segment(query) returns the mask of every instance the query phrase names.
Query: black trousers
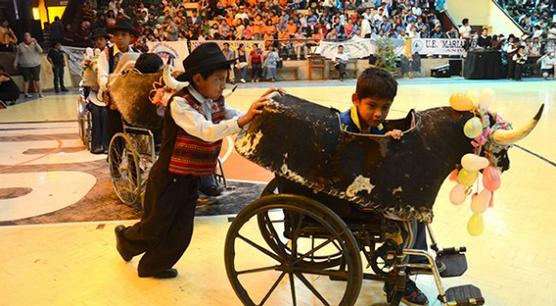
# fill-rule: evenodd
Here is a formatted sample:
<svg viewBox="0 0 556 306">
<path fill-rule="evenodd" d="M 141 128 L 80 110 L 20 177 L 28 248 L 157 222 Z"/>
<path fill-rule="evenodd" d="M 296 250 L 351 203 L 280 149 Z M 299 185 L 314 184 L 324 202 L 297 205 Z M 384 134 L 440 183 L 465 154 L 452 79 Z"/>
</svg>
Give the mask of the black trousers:
<svg viewBox="0 0 556 306">
<path fill-rule="evenodd" d="M 339 72 L 339 76 L 340 80 L 343 80 L 346 74 L 346 64 L 340 63 L 338 65 L 337 63 L 335 67 Z"/>
<path fill-rule="evenodd" d="M 524 64 L 520 64 L 516 63 L 514 69 L 514 80 L 520 80 L 522 79 L 522 75 Z"/>
<path fill-rule="evenodd" d="M 115 134 L 123 131 L 123 127 L 122 122 L 121 115 L 118 110 L 113 110 L 108 107 L 107 106 L 106 115 L 106 143 L 110 144 L 110 141 Z"/>
<path fill-rule="evenodd" d="M 107 135 L 107 127 L 106 123 L 107 113 L 107 107 L 98 106 L 93 103 L 89 102 L 87 105 L 87 109 L 91 112 L 92 124 L 92 149 L 108 149 Z"/>
<path fill-rule="evenodd" d="M 507 78 L 513 79 L 514 77 L 516 63 L 510 58 L 508 61 L 508 73 Z"/>
<path fill-rule="evenodd" d="M 124 253 L 134 256 L 144 253 L 138 265 L 138 272 L 142 274 L 156 273 L 173 267 L 181 257 L 189 245 L 192 237 L 196 202 L 200 178 L 191 176 L 181 176 L 169 174 L 164 170 L 165 174 L 155 170 L 154 174 L 149 176 L 144 201 L 144 213 L 140 221 L 134 225 L 125 229 L 121 243 Z"/>
<path fill-rule="evenodd" d="M 54 85 L 55 91 L 59 91 L 61 89 L 65 89 L 64 82 L 64 66 L 62 65 L 55 65 L 52 67 L 54 79 Z"/>
</svg>

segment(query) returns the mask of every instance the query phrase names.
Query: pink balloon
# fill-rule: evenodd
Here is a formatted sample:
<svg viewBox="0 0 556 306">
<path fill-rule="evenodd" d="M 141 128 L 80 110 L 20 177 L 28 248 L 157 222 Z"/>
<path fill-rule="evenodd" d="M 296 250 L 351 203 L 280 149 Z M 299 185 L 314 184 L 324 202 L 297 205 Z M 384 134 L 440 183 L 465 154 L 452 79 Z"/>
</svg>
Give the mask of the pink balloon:
<svg viewBox="0 0 556 306">
<path fill-rule="evenodd" d="M 483 186 L 490 191 L 493 192 L 499 188 L 501 184 L 500 173 L 498 169 L 494 167 L 490 166 L 483 170 Z"/>
<path fill-rule="evenodd" d="M 454 186 L 450 193 L 450 199 L 451 203 L 455 205 L 459 205 L 463 203 L 465 200 L 467 195 L 466 192 L 466 188 L 465 186 L 461 184 L 456 184 L 458 185 Z"/>
</svg>

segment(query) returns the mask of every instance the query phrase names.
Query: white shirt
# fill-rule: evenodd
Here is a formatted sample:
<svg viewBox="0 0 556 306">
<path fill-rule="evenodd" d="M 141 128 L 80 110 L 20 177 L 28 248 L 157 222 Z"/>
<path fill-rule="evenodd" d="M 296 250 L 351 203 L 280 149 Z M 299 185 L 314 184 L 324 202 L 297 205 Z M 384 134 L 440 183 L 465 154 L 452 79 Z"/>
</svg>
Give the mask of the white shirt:
<svg viewBox="0 0 556 306">
<path fill-rule="evenodd" d="M 333 62 L 346 64 L 347 63 L 349 59 L 349 55 L 344 51 L 343 53 L 338 53 L 337 51 L 332 60 Z"/>
<path fill-rule="evenodd" d="M 176 124 L 189 134 L 193 136 L 201 139 L 207 142 L 214 142 L 234 134 L 238 133 L 241 129 L 238 124 L 238 118 L 244 114 L 232 108 L 225 106 L 225 119 L 216 124 L 212 123 L 211 112 L 212 100 L 204 97 L 190 85 L 188 89 L 192 96 L 202 104 L 203 112 L 208 115 L 204 116 L 187 103 L 185 99 L 180 97 L 174 97 L 170 106 L 170 113 Z"/>
<path fill-rule="evenodd" d="M 556 58 L 550 58 L 549 56 L 545 55 L 540 59 L 541 65 L 541 69 L 553 69 L 555 64 L 556 64 Z"/>
<path fill-rule="evenodd" d="M 102 94 L 106 89 L 110 73 L 109 68 L 109 48 L 107 47 L 104 52 L 100 53 L 97 63 L 97 81 L 99 85 L 99 96 L 103 97 Z M 114 56 L 120 53 L 124 53 L 119 50 L 115 44 L 114 47 Z M 130 51 L 131 53 L 131 47 L 128 47 Z M 117 67 L 114 65 L 114 69 Z"/>
<path fill-rule="evenodd" d="M 470 38 L 470 35 L 472 30 L 470 26 L 461 26 L 459 30 L 459 32 L 462 38 L 466 39 Z"/>
</svg>

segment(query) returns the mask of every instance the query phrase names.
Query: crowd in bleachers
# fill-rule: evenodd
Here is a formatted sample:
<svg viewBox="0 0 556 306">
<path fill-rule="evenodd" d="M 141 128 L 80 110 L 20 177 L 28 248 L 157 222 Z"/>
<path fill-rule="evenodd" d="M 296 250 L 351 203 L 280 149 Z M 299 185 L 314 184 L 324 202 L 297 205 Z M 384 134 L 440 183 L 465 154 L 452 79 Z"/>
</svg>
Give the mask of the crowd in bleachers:
<svg viewBox="0 0 556 306">
<path fill-rule="evenodd" d="M 320 40 L 344 40 L 357 36 L 363 37 L 380 36 L 400 38 L 408 37 L 435 38 L 458 38 L 458 31 L 454 29 L 443 29 L 436 15 L 436 0 L 373 0 L 369 2 L 355 1 L 340 1 L 272 0 L 268 1 L 254 0 L 213 0 L 198 3 L 201 14 L 196 10 L 178 0 L 149 1 L 131 0 L 112 0 L 99 7 L 89 2 L 83 8 L 84 19 L 78 31 L 67 32 L 72 40 L 86 42 L 87 31 L 91 32 L 96 27 L 111 27 L 118 18 L 128 18 L 133 22 L 141 34 L 136 45 L 140 47 L 145 45 L 146 41 L 175 40 L 183 39 L 192 40 L 264 40 L 266 45 L 277 47 L 282 55 L 292 58 L 304 56 L 307 48 L 318 44 Z"/>
<path fill-rule="evenodd" d="M 556 16 L 555 12 L 556 8 L 556 1 L 552 0 L 497 0 L 504 10 L 528 33 L 533 37 L 538 37 L 542 39 L 556 39 Z"/>
</svg>

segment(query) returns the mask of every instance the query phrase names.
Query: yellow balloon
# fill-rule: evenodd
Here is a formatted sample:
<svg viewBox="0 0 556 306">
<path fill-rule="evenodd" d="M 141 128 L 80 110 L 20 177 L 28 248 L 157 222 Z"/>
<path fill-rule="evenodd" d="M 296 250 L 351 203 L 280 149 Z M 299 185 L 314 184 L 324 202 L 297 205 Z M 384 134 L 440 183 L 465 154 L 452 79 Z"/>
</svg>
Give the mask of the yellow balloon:
<svg viewBox="0 0 556 306">
<path fill-rule="evenodd" d="M 470 235 L 474 236 L 478 236 L 482 234 L 484 230 L 484 223 L 483 218 L 481 214 L 474 213 L 469 220 L 467 226 L 468 231 Z"/>
<path fill-rule="evenodd" d="M 450 104 L 453 109 L 457 111 L 467 111 L 472 110 L 474 106 L 473 103 L 470 98 L 466 94 L 460 93 L 454 93 L 450 98 Z"/>
<path fill-rule="evenodd" d="M 469 171 L 465 169 L 461 169 L 458 174 L 458 176 L 457 181 L 461 184 L 465 186 L 471 186 L 477 180 L 479 172 L 477 171 Z"/>
<path fill-rule="evenodd" d="M 479 96 L 480 96 L 479 92 L 476 90 L 471 90 L 467 92 L 467 96 L 468 96 L 472 104 L 478 104 L 479 100 Z"/>
</svg>

